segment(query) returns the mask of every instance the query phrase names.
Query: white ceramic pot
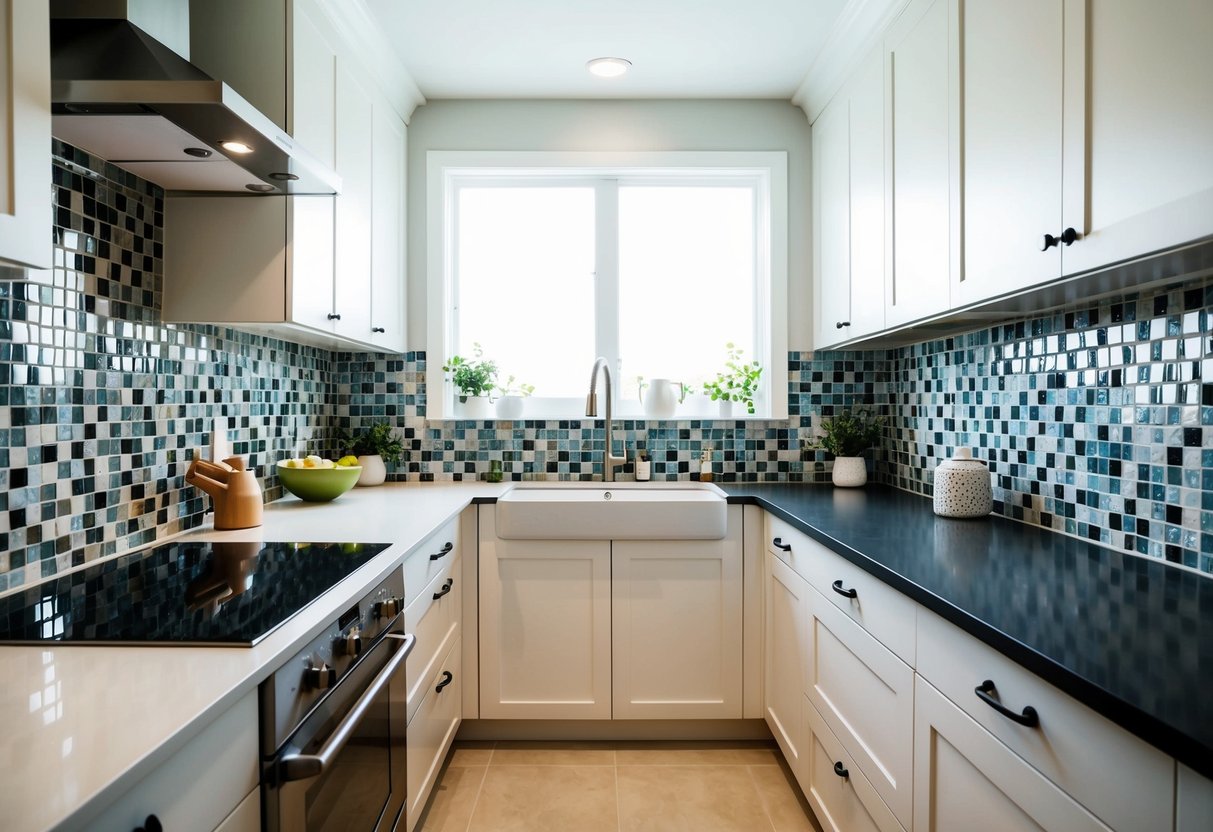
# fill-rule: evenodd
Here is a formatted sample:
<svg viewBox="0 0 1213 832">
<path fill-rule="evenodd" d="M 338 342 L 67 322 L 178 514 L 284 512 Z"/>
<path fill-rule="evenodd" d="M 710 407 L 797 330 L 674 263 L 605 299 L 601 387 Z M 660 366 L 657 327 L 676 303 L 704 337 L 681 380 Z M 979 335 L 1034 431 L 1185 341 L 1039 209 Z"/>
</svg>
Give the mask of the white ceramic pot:
<svg viewBox="0 0 1213 832">
<path fill-rule="evenodd" d="M 358 486 L 375 486 L 380 485 L 385 481 L 387 472 L 385 463 L 380 455 L 364 455 L 358 457 L 358 464 L 363 468 L 356 484 Z"/>
<path fill-rule="evenodd" d="M 457 400 L 457 414 L 459 418 L 475 420 L 483 420 L 492 419 L 494 414 L 492 404 L 487 396 L 459 396 Z"/>
<path fill-rule="evenodd" d="M 677 406 L 682 401 L 681 392 L 681 385 L 668 379 L 657 378 L 649 381 L 647 395 L 642 387 L 640 396 L 646 418 L 653 419 L 668 419 L 673 417 Z"/>
<path fill-rule="evenodd" d="M 722 399 L 718 401 L 719 409 L 719 418 L 728 420 L 734 418 L 734 401 L 727 399 Z"/>
<path fill-rule="evenodd" d="M 933 488 L 933 507 L 935 514 L 946 517 L 961 518 L 973 518 L 987 515 L 993 510 L 992 487 L 990 473 L 985 463 L 972 457 L 970 449 L 961 448 L 956 450 L 953 458 L 941 462 L 935 470 Z"/>
<path fill-rule="evenodd" d="M 516 395 L 503 395 L 496 402 L 496 413 L 498 418 L 504 420 L 517 420 L 522 418 L 524 406 L 524 397 Z"/>
<path fill-rule="evenodd" d="M 867 471 L 865 459 L 861 457 L 836 457 L 833 463 L 832 474 L 832 481 L 835 486 L 846 487 L 859 487 L 865 485 L 867 481 Z"/>
</svg>

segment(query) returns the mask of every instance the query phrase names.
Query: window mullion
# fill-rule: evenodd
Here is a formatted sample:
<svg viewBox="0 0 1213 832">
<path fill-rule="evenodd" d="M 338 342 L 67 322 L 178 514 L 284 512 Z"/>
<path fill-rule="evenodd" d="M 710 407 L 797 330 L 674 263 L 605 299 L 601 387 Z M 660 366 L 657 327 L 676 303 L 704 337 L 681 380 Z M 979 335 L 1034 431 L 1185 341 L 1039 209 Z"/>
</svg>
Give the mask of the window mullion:
<svg viewBox="0 0 1213 832">
<path fill-rule="evenodd" d="M 606 358 L 611 369 L 616 397 L 620 391 L 620 351 L 619 266 L 619 207 L 617 179 L 601 179 L 596 182 L 595 275 L 595 308 L 594 312 L 595 340 L 598 355 Z"/>
</svg>

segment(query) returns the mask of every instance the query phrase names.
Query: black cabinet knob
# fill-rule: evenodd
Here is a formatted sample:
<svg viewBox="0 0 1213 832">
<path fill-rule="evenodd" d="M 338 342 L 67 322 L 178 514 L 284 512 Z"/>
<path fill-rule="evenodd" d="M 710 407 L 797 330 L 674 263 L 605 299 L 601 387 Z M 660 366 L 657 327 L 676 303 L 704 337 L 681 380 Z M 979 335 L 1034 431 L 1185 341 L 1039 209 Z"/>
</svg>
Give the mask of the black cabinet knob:
<svg viewBox="0 0 1213 832">
<path fill-rule="evenodd" d="M 841 778 L 845 779 L 849 777 L 849 770 L 843 766 L 842 761 L 836 761 L 833 768 L 835 774 Z"/>
<path fill-rule="evenodd" d="M 385 333 L 385 330 L 386 331 L 384 327 L 372 327 L 372 332 L 375 333 Z"/>
<path fill-rule="evenodd" d="M 1068 227 L 1061 233 L 1060 240 L 1064 245 L 1069 246 L 1079 239 L 1079 235 L 1073 227 Z"/>
<path fill-rule="evenodd" d="M 147 817 L 143 825 L 134 829 L 133 832 L 163 832 L 163 826 L 154 814 Z"/>
<path fill-rule="evenodd" d="M 449 671 L 444 671 L 442 680 L 435 688 L 435 692 L 439 693 L 453 681 L 453 674 Z"/>
<path fill-rule="evenodd" d="M 337 313 L 329 313 L 327 316 L 328 320 L 341 320 L 341 315 Z"/>
<path fill-rule="evenodd" d="M 840 329 L 851 326 L 851 322 L 847 321 L 836 322 L 836 329 Z"/>
<path fill-rule="evenodd" d="M 1043 240 L 1041 251 L 1046 251 L 1050 248 L 1055 247 L 1059 244 L 1060 240 L 1056 237 L 1050 234 L 1045 234 Z"/>
</svg>

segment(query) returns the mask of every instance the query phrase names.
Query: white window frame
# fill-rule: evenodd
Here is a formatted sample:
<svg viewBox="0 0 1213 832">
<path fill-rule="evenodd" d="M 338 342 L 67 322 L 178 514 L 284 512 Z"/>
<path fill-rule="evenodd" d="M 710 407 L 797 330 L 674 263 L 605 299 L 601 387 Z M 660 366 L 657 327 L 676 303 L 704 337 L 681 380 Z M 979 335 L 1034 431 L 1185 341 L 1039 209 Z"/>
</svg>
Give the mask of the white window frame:
<svg viewBox="0 0 1213 832">
<path fill-rule="evenodd" d="M 509 184 L 509 177 L 525 177 L 526 184 L 537 184 L 544 176 L 565 185 L 588 184 L 607 179 L 625 179 L 627 184 L 669 184 L 671 177 L 685 180 L 686 185 L 716 183 L 732 177 L 756 187 L 756 229 L 755 356 L 763 365 L 761 413 L 736 418 L 781 420 L 787 418 L 787 154 L 781 151 L 600 152 L 498 151 L 427 151 L 427 421 L 455 420 L 453 389 L 441 369 L 455 342 L 451 309 L 455 291 L 455 189 L 462 183 Z M 595 293 L 597 309 L 617 299 L 617 247 L 598 245 L 595 268 L 611 278 L 597 281 Z M 528 419 L 575 419 L 584 418 L 584 399 L 548 399 L 545 408 L 526 414 Z M 616 407 L 617 418 L 644 418 L 641 414 Z M 602 242 L 604 227 L 600 222 L 595 238 Z M 676 417 L 710 419 L 713 415 Z M 587 392 L 591 367 L 586 367 Z M 614 377 L 616 395 L 621 380 Z"/>
</svg>

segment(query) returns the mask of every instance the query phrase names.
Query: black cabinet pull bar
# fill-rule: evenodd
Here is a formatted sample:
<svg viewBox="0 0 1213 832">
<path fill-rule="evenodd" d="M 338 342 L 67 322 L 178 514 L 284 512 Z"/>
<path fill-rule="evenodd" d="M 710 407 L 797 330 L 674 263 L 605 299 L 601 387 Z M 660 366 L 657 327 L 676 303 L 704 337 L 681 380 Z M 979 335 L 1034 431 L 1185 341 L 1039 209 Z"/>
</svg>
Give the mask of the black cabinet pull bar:
<svg viewBox="0 0 1213 832">
<path fill-rule="evenodd" d="M 1021 713 L 1017 713 L 1007 708 L 993 696 L 997 692 L 993 680 L 984 680 L 981 685 L 977 686 L 974 691 L 978 698 L 1004 716 L 1018 724 L 1028 727 L 1037 727 L 1039 723 L 1039 717 L 1035 708 L 1031 706 L 1026 706 Z"/>
<path fill-rule="evenodd" d="M 853 588 L 844 589 L 842 585 L 842 579 L 833 581 L 832 586 L 833 591 L 842 596 L 852 599 L 857 598 L 857 590 Z"/>
</svg>

